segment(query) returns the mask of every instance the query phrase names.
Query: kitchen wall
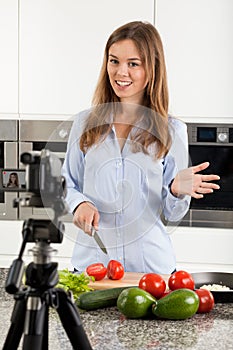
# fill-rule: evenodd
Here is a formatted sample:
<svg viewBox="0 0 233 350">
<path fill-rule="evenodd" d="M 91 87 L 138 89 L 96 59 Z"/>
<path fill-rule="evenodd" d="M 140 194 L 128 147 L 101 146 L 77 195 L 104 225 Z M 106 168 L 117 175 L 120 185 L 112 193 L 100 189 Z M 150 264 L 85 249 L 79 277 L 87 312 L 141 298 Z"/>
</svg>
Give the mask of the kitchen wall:
<svg viewBox="0 0 233 350">
<path fill-rule="evenodd" d="M 170 108 L 173 114 L 181 117 L 187 121 L 226 122 L 233 122 L 233 101 L 232 97 L 233 87 L 233 68 L 232 64 L 233 56 L 233 24 L 232 20 L 233 4 L 232 0 L 191 0 L 187 1 L 183 0 L 156 0 L 155 23 L 161 35 L 163 41 L 166 56 L 170 95 Z"/>
<path fill-rule="evenodd" d="M 102 60 L 105 42 L 110 33 L 118 26 L 132 20 L 147 20 L 158 27 L 163 40 L 168 71 L 170 95 L 170 111 L 185 121 L 222 122 L 233 122 L 233 101 L 232 97 L 233 85 L 233 42 L 232 38 L 233 28 L 231 17 L 233 6 L 232 0 L 148 0 L 144 3 L 140 0 L 120 0 L 116 2 L 111 0 L 87 0 L 83 1 L 71 0 L 0 0 L 0 119 L 47 119 L 65 120 L 81 110 L 89 107 Z M 178 266 L 192 270 L 206 270 L 233 271 L 233 255 L 229 247 L 233 247 L 233 232 L 229 229 L 218 229 L 179 227 L 170 233 L 177 254 Z M 8 266 L 17 253 L 21 242 L 22 221 L 0 221 L 0 266 Z M 57 246 L 58 252 L 56 257 L 61 267 L 68 267 L 76 232 L 73 224 L 66 224 L 66 234 L 62 245 Z M 31 259 L 30 254 L 26 253 L 26 261 Z"/>
<path fill-rule="evenodd" d="M 74 0 L 8 0 L 0 0 L 0 45 L 1 49 L 0 62 L 1 71 L 0 92 L 2 98 L 0 102 L 0 117 L 7 117 L 13 115 L 22 119 L 38 118 L 49 119 L 64 119 L 90 106 L 92 93 L 95 87 L 102 60 L 105 43 L 110 33 L 118 26 L 132 20 L 143 19 L 153 22 L 154 16 L 154 1 L 149 0 L 142 6 L 141 0 L 119 0 L 116 4 L 114 1 L 104 0 L 99 1 L 91 0 L 80 1 Z"/>
</svg>

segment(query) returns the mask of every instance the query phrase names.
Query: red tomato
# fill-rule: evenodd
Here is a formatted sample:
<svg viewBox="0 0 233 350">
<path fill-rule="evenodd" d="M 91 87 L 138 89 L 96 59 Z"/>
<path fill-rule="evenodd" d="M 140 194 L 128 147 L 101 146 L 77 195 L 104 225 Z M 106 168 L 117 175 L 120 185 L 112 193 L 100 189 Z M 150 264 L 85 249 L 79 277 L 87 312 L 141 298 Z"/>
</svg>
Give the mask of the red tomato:
<svg viewBox="0 0 233 350">
<path fill-rule="evenodd" d="M 110 260 L 107 266 L 107 274 L 108 278 L 113 280 L 117 280 L 121 279 L 124 275 L 124 269 L 123 265 L 119 262 L 115 260 Z"/>
<path fill-rule="evenodd" d="M 95 263 L 90 265 L 86 268 L 86 270 L 87 274 L 94 277 L 96 281 L 102 280 L 106 275 L 107 273 L 107 268 L 101 263 Z"/>
<path fill-rule="evenodd" d="M 193 278 L 188 272 L 180 270 L 181 271 L 177 271 L 170 276 L 168 281 L 168 285 L 171 290 L 182 289 L 180 288 L 185 288 L 189 289 L 194 290 L 195 286 L 194 280 Z"/>
<path fill-rule="evenodd" d="M 160 298 L 164 293 L 166 289 L 166 284 L 163 278 L 159 275 L 155 273 L 148 273 L 144 275 L 143 275 L 139 282 L 139 288 L 140 288 L 148 292 L 156 298 Z"/>
<path fill-rule="evenodd" d="M 203 313 L 210 312 L 213 308 L 215 303 L 214 300 L 213 294 L 208 290 L 202 289 L 197 289 L 199 290 L 195 290 L 195 291 L 199 298 L 199 307 L 197 312 L 199 313 Z"/>
</svg>

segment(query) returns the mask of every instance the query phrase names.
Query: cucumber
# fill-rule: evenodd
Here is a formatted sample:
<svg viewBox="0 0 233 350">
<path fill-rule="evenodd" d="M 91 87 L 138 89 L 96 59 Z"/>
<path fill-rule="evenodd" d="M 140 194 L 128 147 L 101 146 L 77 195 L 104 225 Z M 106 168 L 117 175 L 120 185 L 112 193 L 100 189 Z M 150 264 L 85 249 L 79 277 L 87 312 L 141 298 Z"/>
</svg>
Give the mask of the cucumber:
<svg viewBox="0 0 233 350">
<path fill-rule="evenodd" d="M 153 314 L 160 318 L 176 320 L 182 320 L 188 318 L 192 316 L 197 312 L 199 305 L 199 299 L 196 293 L 189 289 L 178 289 L 173 291 L 164 297 L 160 299 L 152 306 L 152 310 Z"/>
<path fill-rule="evenodd" d="M 117 305 L 117 301 L 118 297 L 123 290 L 130 287 L 116 287 L 118 288 L 114 288 L 103 290 L 98 290 L 87 292 L 80 294 L 76 301 L 77 306 L 82 309 L 85 310 L 95 310 L 101 308 L 105 308 L 115 306 Z"/>
</svg>

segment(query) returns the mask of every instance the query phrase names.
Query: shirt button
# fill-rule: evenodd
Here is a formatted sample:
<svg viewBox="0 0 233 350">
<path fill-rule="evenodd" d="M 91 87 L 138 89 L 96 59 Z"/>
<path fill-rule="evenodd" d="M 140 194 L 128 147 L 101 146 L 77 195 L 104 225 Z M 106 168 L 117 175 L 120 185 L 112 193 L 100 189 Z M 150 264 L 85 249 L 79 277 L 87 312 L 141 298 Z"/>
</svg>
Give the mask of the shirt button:
<svg viewBox="0 0 233 350">
<path fill-rule="evenodd" d="M 116 167 L 118 168 L 122 166 L 122 162 L 119 160 L 117 161 L 116 162 Z"/>
</svg>

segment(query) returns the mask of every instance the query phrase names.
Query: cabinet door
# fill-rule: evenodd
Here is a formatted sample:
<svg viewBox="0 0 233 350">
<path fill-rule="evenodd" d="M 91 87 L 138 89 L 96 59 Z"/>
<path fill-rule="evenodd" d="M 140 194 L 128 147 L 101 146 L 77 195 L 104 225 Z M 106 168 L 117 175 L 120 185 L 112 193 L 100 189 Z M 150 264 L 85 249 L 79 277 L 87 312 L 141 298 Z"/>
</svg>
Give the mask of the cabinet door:
<svg viewBox="0 0 233 350">
<path fill-rule="evenodd" d="M 233 113 L 233 100 L 232 96 L 233 88 L 233 23 L 232 19 L 233 9 L 233 0 L 157 0 L 156 13 L 156 25 L 161 35 L 164 45 L 168 72 L 171 106 L 171 112 L 178 116 L 203 117 L 227 117 L 232 119 Z"/>
<path fill-rule="evenodd" d="M 18 111 L 18 0 L 0 0 L 0 46 L 1 50 L 0 57 L 0 113 L 8 114 L 17 113 Z"/>
<path fill-rule="evenodd" d="M 20 114 L 58 114 L 70 115 L 90 107 L 91 98 L 95 88 L 102 61 L 105 43 L 112 31 L 117 27 L 127 22 L 140 19 L 153 22 L 154 13 L 153 0 L 148 0 L 144 3 L 140 0 L 120 0 L 116 1 L 106 0 L 97 1 L 93 0 L 78 1 L 74 0 L 43 0 L 37 1 L 33 0 L 21 0 L 20 15 Z"/>
</svg>

